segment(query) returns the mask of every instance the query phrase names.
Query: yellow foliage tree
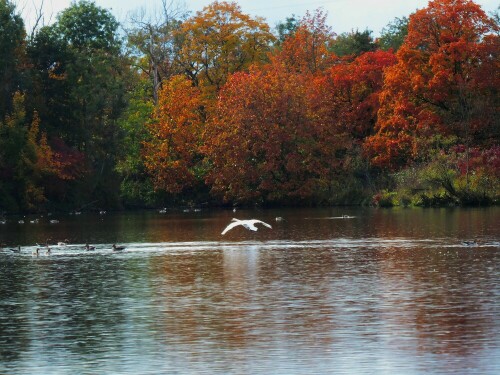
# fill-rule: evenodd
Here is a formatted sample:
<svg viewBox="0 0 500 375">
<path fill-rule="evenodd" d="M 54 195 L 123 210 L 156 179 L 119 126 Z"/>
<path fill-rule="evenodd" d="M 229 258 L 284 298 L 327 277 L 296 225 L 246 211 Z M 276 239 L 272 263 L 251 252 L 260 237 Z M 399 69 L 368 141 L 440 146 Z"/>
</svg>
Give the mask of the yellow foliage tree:
<svg viewBox="0 0 500 375">
<path fill-rule="evenodd" d="M 206 7 L 184 23 L 181 28 L 179 37 L 182 41 L 182 46 L 179 55 L 179 60 L 185 71 L 195 85 L 202 87 L 210 94 L 215 94 L 227 80 L 229 75 L 239 71 L 246 70 L 250 65 L 265 61 L 270 48 L 270 44 L 275 38 L 262 18 L 252 18 L 242 12 L 240 7 L 234 2 L 220 2 L 216 1 Z"/>
</svg>

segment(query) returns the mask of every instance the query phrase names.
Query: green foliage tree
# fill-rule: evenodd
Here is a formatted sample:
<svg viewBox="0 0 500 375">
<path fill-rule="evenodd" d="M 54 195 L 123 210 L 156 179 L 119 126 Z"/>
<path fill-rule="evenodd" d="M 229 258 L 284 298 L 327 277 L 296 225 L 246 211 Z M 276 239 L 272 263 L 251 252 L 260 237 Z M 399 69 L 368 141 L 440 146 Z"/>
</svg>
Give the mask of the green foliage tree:
<svg viewBox="0 0 500 375">
<path fill-rule="evenodd" d="M 117 36 L 118 23 L 108 10 L 98 7 L 94 2 L 82 0 L 73 4 L 57 16 L 57 29 L 63 40 L 75 50 L 81 52 L 89 52 L 93 54 L 97 51 L 105 51 L 111 53 L 118 53 L 121 47 L 121 44 Z"/>
<path fill-rule="evenodd" d="M 72 179 L 64 170 L 66 163 L 48 146 L 45 134 L 39 130 L 39 118 L 35 112 L 31 124 L 24 108 L 25 104 L 25 96 L 17 91 L 13 98 L 12 113 L 6 116 L 4 121 L 0 121 L 0 194 L 2 198 L 0 202 L 0 209 L 10 211 L 28 210 L 35 211 L 46 201 L 45 190 L 45 183 L 53 178 Z"/>
<path fill-rule="evenodd" d="M 12 97 L 14 93 L 19 87 L 22 77 L 21 73 L 25 66 L 25 32 L 24 23 L 20 15 L 16 13 L 15 5 L 7 0 L 0 0 L 0 120 L 4 118 L 12 109 Z"/>
<path fill-rule="evenodd" d="M 299 26 L 300 20 L 294 15 L 290 16 L 292 17 L 288 17 L 283 21 L 278 23 L 275 28 L 276 30 L 277 37 L 276 41 L 277 45 L 281 45 L 288 37 L 293 35 Z"/>
<path fill-rule="evenodd" d="M 42 29 L 34 39 L 30 49 L 30 54 L 36 68 L 35 72 L 34 99 L 40 107 L 41 124 L 48 130 L 49 138 L 60 138 L 66 146 L 85 155 L 84 167 L 88 172 L 85 177 L 75 182 L 71 185 L 73 205 L 95 199 L 99 199 L 101 205 L 117 206 L 119 202 L 118 195 L 120 183 L 115 172 L 117 150 L 120 146 L 122 133 L 118 124 L 118 120 L 126 106 L 126 92 L 133 81 L 130 77 L 129 61 L 122 53 L 122 43 L 118 36 L 118 23 L 109 11 L 103 9 L 88 1 L 75 3 L 58 15 L 57 22 L 53 25 Z"/>
<path fill-rule="evenodd" d="M 120 176 L 121 185 L 120 190 L 121 198 L 125 206 L 130 207 L 146 205 L 150 206 L 155 204 L 159 196 L 154 191 L 153 186 L 145 167 L 142 155 L 144 143 L 149 141 L 151 135 L 147 130 L 147 125 L 151 123 L 154 110 L 154 104 L 150 94 L 151 88 L 147 79 L 143 78 L 136 83 L 134 89 L 129 96 L 127 109 L 123 113 L 119 121 L 120 128 L 124 135 L 121 145 L 116 169 Z"/>
<path fill-rule="evenodd" d="M 382 29 L 381 35 L 377 42 L 381 49 L 386 50 L 392 49 L 395 53 L 403 43 L 405 38 L 408 33 L 408 25 L 409 19 L 406 17 L 396 18 Z"/>
<path fill-rule="evenodd" d="M 36 108 L 42 121 L 42 126 L 47 132 L 50 137 L 58 136 L 68 142 L 73 136 L 75 130 L 71 128 L 68 119 L 68 115 L 71 111 L 69 96 L 71 88 L 67 76 L 67 63 L 73 59 L 71 52 L 68 46 L 58 35 L 54 27 L 42 27 L 34 36 L 27 47 L 27 54 L 32 65 L 30 94 L 26 99 L 31 107 Z"/>
<path fill-rule="evenodd" d="M 371 30 L 367 29 L 361 32 L 358 30 L 340 34 L 331 45 L 331 49 L 336 55 L 340 57 L 347 56 L 358 56 L 365 52 L 374 51 L 376 48 L 376 44 L 373 39 Z"/>
</svg>

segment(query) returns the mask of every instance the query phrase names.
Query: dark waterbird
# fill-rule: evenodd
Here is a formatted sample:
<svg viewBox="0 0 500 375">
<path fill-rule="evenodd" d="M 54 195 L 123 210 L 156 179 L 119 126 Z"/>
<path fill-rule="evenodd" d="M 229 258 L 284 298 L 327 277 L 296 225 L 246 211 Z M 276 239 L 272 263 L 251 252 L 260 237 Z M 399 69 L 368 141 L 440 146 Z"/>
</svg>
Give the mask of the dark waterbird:
<svg viewBox="0 0 500 375">
<path fill-rule="evenodd" d="M 21 251 L 21 247 L 19 244 L 17 248 L 10 248 L 9 250 L 12 252 L 16 253 L 20 253 Z"/>
<path fill-rule="evenodd" d="M 474 246 L 478 246 L 478 243 L 474 240 L 465 240 L 461 243 L 465 246 L 473 247 Z"/>
</svg>

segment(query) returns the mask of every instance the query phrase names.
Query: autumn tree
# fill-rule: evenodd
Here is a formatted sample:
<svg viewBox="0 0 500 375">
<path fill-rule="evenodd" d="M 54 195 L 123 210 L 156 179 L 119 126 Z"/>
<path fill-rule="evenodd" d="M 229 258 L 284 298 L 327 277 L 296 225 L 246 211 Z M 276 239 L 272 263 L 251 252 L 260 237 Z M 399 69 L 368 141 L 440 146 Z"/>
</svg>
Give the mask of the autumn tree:
<svg viewBox="0 0 500 375">
<path fill-rule="evenodd" d="M 216 102 L 216 94 L 230 76 L 236 72 L 248 69 L 253 64 L 259 64 L 266 60 L 270 45 L 274 38 L 267 25 L 259 18 L 254 19 L 243 13 L 237 3 L 214 2 L 183 23 L 176 36 L 179 48 L 176 52 L 177 62 L 183 69 L 184 77 L 176 76 L 164 81 L 155 110 L 154 122 L 149 126 L 150 139 L 145 142 L 144 160 L 146 168 L 152 177 L 155 188 L 176 195 L 204 190 L 204 176 L 207 172 L 207 166 L 203 164 L 203 157 L 201 149 L 203 128 Z"/>
<path fill-rule="evenodd" d="M 336 203 L 360 202 L 368 196 L 377 183 L 377 174 L 373 172 L 367 159 L 362 153 L 362 145 L 366 138 L 373 134 L 379 108 L 379 97 L 383 84 L 383 71 L 397 62 L 395 56 L 392 52 L 377 51 L 364 53 L 352 61 L 345 59 L 333 66 L 314 80 L 311 102 L 313 112 L 327 126 L 331 127 L 333 131 L 345 140 L 338 149 L 332 162 L 335 167 L 337 175 L 342 177 L 332 181 L 335 187 L 331 196 L 332 201 Z"/>
<path fill-rule="evenodd" d="M 329 50 L 335 35 L 330 27 L 326 23 L 327 13 L 319 9 L 312 14 L 308 12 L 300 21 L 298 27 L 295 28 L 293 33 L 283 41 L 277 58 L 284 62 L 289 68 L 302 73 L 314 73 L 325 70 L 332 62 L 332 55 Z"/>
<path fill-rule="evenodd" d="M 159 94 L 159 101 L 155 111 L 154 121 L 148 126 L 151 137 L 145 144 L 144 157 L 146 169 L 152 176 L 154 185 L 157 190 L 164 190 L 174 195 L 183 192 L 187 192 L 203 182 L 203 169 L 201 165 L 202 159 L 200 149 L 200 143 L 202 127 L 204 121 L 202 107 L 203 103 L 200 90 L 196 87 L 185 76 L 175 76 L 165 83 Z"/>
<path fill-rule="evenodd" d="M 75 178 L 66 168 L 69 162 L 63 156 L 55 152 L 48 144 L 46 134 L 39 130 L 39 119 L 35 111 L 31 123 L 24 108 L 25 104 L 25 96 L 18 92 L 14 93 L 12 111 L 0 124 L 0 193 L 2 197 L 0 208 L 14 211 L 23 210 L 36 211 L 46 202 L 46 186 L 58 179 L 69 180 Z"/>
<path fill-rule="evenodd" d="M 474 179 L 479 173 L 472 162 L 472 150 L 478 147 L 487 153 L 488 149 L 498 144 L 500 125 L 498 117 L 499 101 L 498 89 L 500 83 L 498 26 L 474 2 L 466 0 L 435 0 L 427 7 L 410 16 L 407 38 L 397 53 L 398 63 L 386 71 L 384 90 L 381 95 L 381 107 L 378 114 L 377 133 L 366 141 L 366 148 L 375 165 L 396 170 L 412 165 L 423 189 L 430 192 L 425 201 L 471 204 L 485 201 L 483 192 L 474 191 Z M 454 150 L 462 145 L 464 152 L 459 158 Z M 458 168 L 458 160 L 465 160 L 466 169 Z"/>
<path fill-rule="evenodd" d="M 276 61 L 263 68 L 233 75 L 221 92 L 217 109 L 217 116 L 207 126 L 204 136 L 206 154 L 212 166 L 207 181 L 212 187 L 212 193 L 228 202 L 245 203 L 295 203 L 327 199 L 334 166 L 333 156 L 341 141 L 327 124 L 320 122 L 311 110 L 309 90 L 311 81 L 308 76 L 290 72 L 284 64 Z"/>
<path fill-rule="evenodd" d="M 500 85 L 499 64 L 499 39 L 495 31 L 497 27 L 492 19 L 488 18 L 478 5 L 468 0 L 435 0 L 427 7 L 410 16 L 408 35 L 397 53 L 398 63 L 387 70 L 376 134 L 368 140 L 367 147 L 375 164 L 394 168 L 404 166 L 412 160 L 422 160 L 429 155 L 429 147 L 439 147 L 440 137 L 456 136 L 459 142 L 486 145 L 490 142 L 497 142 L 500 128 L 498 115 L 499 101 L 498 89 Z"/>
<path fill-rule="evenodd" d="M 362 54 L 351 62 L 347 61 L 334 65 L 323 75 L 317 78 L 315 83 L 316 93 L 315 103 L 317 103 L 316 113 L 320 116 L 324 116 L 326 119 L 351 137 L 354 143 L 360 144 L 365 138 L 373 134 L 379 108 L 379 98 L 384 82 L 384 70 L 396 63 L 396 57 L 392 52 L 377 51 Z"/>
<path fill-rule="evenodd" d="M 274 37 L 270 31 L 269 27 L 261 17 L 253 18 L 243 13 L 236 2 L 221 2 L 215 1 L 182 24 L 179 37 L 181 44 L 181 48 L 179 52 L 179 62 L 185 73 L 192 81 L 196 85 L 202 86 L 206 92 L 214 94 L 221 88 L 231 74 L 247 69 L 250 65 L 263 62 L 267 59 L 267 54 Z"/>
</svg>

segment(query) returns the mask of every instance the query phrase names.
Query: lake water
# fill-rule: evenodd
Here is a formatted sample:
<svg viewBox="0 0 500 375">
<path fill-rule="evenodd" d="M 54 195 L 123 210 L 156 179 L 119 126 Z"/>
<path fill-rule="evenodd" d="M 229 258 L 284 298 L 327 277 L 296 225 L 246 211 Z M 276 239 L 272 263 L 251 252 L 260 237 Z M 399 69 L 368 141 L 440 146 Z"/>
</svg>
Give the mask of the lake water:
<svg viewBox="0 0 500 375">
<path fill-rule="evenodd" d="M 36 223 L 19 224 L 12 217 L 0 227 L 0 241 L 6 248 L 0 252 L 0 374 L 418 374 L 500 374 L 500 209 L 413 209 L 389 210 L 336 208 L 332 209 L 257 210 L 182 212 L 152 212 L 108 214 L 52 215 L 60 223 L 51 225 L 46 217 Z M 261 226 L 256 233 L 237 227 L 223 236 L 219 234 L 232 218 L 258 218 L 272 224 L 272 230 Z M 50 244 L 69 239 L 70 246 L 52 246 L 51 254 L 31 255 L 37 244 L 49 240 Z M 113 242 L 127 247 L 121 253 L 110 250 Z M 95 250 L 85 251 L 85 242 L 95 246 Z M 21 254 L 8 249 L 21 244 Z M 462 241 L 477 241 L 472 247 Z"/>
</svg>

